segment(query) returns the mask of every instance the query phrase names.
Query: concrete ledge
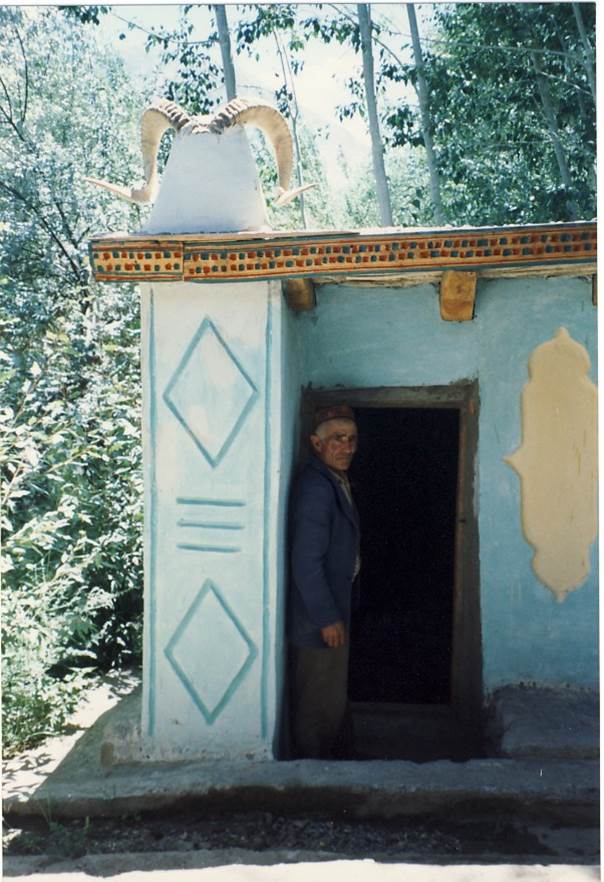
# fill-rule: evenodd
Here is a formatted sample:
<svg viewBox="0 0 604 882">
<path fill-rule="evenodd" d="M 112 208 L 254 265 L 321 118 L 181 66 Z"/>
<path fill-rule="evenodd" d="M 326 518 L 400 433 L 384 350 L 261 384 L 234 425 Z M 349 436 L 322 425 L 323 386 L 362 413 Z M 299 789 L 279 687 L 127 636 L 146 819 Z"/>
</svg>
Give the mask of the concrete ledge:
<svg viewBox="0 0 604 882">
<path fill-rule="evenodd" d="M 102 766 L 109 766 L 121 763 L 130 763 L 145 760 L 142 744 L 140 720 L 142 711 L 142 684 L 117 705 L 109 715 L 108 721 L 103 729 L 100 747 Z"/>
<path fill-rule="evenodd" d="M 524 686 L 506 686 L 494 692 L 489 707 L 487 731 L 490 754 L 503 757 L 518 758 L 536 757 L 540 758 L 595 759 L 599 757 L 599 696 L 594 690 L 569 688 L 563 689 Z"/>
<path fill-rule="evenodd" d="M 597 764 L 587 761 L 554 761 L 488 759 L 457 763 L 446 761 L 416 764 L 403 761 L 327 762 L 318 761 L 268 762 L 225 761 L 119 766 L 98 775 L 91 769 L 87 775 L 66 779 L 57 771 L 32 794 L 11 793 L 3 800 L 6 816 L 50 814 L 54 818 L 108 816 L 202 805 L 213 811 L 254 808 L 284 812 L 325 812 L 357 818 L 390 818 L 458 811 L 512 813 L 517 816 L 560 819 L 568 823 L 594 823 L 598 816 L 599 797 Z"/>
<path fill-rule="evenodd" d="M 132 728 L 132 711 L 139 699 L 136 692 L 99 717 L 79 735 L 61 741 L 56 752 L 50 742 L 35 751 L 8 763 L 4 773 L 3 808 L 9 818 L 44 815 L 53 819 L 120 815 L 202 806 L 209 811 L 257 809 L 290 814 L 311 813 L 356 818 L 391 818 L 458 813 L 512 815 L 518 818 L 558 821 L 563 824 L 596 824 L 599 807 L 599 765 L 594 759 L 522 758 L 505 757 L 476 759 L 461 763 L 444 760 L 419 764 L 401 760 L 380 760 L 333 762 L 315 761 L 192 760 L 169 763 L 146 762 L 115 763 L 116 756 L 102 755 L 108 732 L 113 735 L 113 744 L 124 738 L 122 753 L 131 750 L 136 738 L 136 727 Z"/>
</svg>

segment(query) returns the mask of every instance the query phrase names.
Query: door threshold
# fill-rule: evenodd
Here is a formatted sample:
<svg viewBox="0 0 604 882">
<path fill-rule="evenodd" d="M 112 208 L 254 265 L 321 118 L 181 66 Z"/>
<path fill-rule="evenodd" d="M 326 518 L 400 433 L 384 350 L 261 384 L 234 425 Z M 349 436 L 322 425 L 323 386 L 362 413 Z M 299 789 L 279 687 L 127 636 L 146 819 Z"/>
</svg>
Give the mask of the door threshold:
<svg viewBox="0 0 604 882">
<path fill-rule="evenodd" d="M 357 759 L 399 759 L 417 762 L 426 762 L 444 759 L 456 761 L 463 761 L 482 755 L 480 723 L 473 722 L 471 726 L 461 721 L 452 705 L 437 705 L 390 703 L 350 702 L 353 731 L 354 754 Z"/>
</svg>

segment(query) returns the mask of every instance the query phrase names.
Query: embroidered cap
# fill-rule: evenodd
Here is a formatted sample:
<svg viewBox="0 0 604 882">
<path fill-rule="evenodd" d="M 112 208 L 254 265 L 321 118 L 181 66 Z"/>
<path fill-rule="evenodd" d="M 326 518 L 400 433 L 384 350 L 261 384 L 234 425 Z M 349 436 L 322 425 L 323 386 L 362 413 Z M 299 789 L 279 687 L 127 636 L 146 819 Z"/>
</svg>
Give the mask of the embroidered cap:
<svg viewBox="0 0 604 882">
<path fill-rule="evenodd" d="M 317 429 L 319 425 L 333 419 L 347 419 L 355 421 L 355 417 L 354 412 L 350 406 L 341 404 L 343 405 L 335 405 L 328 407 L 317 408 L 314 415 L 313 424 L 313 432 Z"/>
</svg>

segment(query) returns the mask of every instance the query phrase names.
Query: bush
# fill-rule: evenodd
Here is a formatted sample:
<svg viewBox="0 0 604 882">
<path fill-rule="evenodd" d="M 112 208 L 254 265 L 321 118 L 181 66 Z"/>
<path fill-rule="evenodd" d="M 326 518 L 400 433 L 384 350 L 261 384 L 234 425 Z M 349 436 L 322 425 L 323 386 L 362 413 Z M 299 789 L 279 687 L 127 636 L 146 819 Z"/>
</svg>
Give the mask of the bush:
<svg viewBox="0 0 604 882">
<path fill-rule="evenodd" d="M 9 752 L 30 746 L 60 729 L 85 685 L 85 671 L 140 663 L 142 631 L 142 502 L 138 296 L 132 286 L 93 286 L 86 245 L 92 229 L 124 228 L 138 223 L 130 208 L 86 185 L 82 175 L 91 174 L 117 179 L 122 173 L 136 177 L 136 115 L 143 98 L 135 93 L 121 64 L 96 45 L 93 35 L 51 10 L 0 9 L 2 80 L 6 90 L 0 94 L 5 125 L 0 130 L 3 161 L 0 176 L 0 304 L 0 461 L 2 469 L 3 593 L 3 721 L 5 750 Z"/>
</svg>

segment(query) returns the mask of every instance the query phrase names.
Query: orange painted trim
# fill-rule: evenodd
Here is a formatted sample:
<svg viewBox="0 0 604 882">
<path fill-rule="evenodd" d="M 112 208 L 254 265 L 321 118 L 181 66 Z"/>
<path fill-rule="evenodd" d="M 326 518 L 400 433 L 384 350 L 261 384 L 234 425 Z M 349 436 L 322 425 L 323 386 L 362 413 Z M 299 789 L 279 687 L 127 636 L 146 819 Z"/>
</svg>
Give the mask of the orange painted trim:
<svg viewBox="0 0 604 882">
<path fill-rule="evenodd" d="M 94 237 L 90 243 L 91 262 L 95 278 L 100 281 L 221 281 L 332 276 L 336 274 L 357 275 L 385 275 L 417 270 L 512 267 L 527 265 L 546 267 L 553 264 L 594 263 L 597 252 L 597 226 L 594 221 L 570 224 L 538 225 L 523 227 L 460 229 L 433 231 L 400 231 L 384 233 L 300 232 L 297 238 L 290 232 L 257 234 L 257 238 L 234 238 L 226 233 L 221 240 L 214 234 L 205 241 L 200 235 L 151 239 L 132 237 Z"/>
</svg>

